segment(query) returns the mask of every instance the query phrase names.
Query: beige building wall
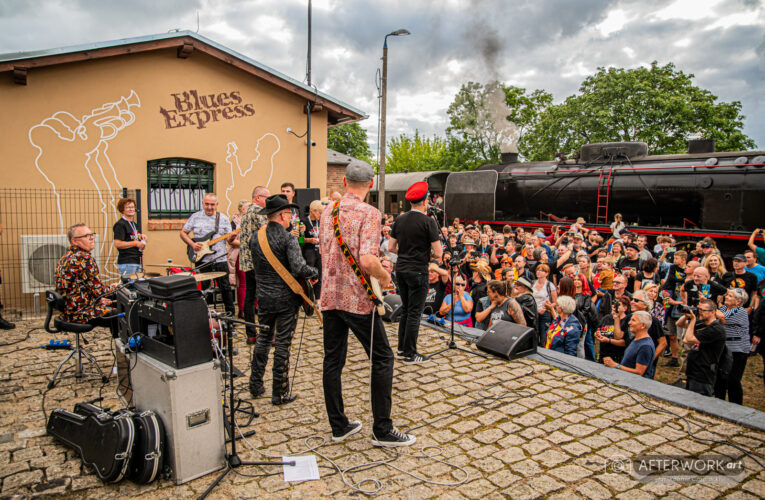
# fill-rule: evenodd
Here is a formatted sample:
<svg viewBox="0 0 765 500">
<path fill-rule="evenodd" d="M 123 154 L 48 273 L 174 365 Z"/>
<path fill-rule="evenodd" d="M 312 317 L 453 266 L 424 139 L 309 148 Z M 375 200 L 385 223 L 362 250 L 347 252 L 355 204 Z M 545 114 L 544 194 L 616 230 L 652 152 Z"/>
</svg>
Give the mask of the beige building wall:
<svg viewBox="0 0 765 500">
<path fill-rule="evenodd" d="M 265 184 L 274 194 L 282 182 L 291 181 L 299 188 L 306 187 L 306 141 L 285 132 L 288 127 L 300 134 L 306 130 L 305 100 L 221 61 L 197 51 L 186 59 L 177 58 L 175 48 L 29 70 L 27 85 L 15 85 L 10 78 L 0 79 L 0 141 L 4 155 L 0 170 L 3 187 L 100 190 L 104 195 L 104 210 L 110 224 L 85 223 L 108 227 L 118 218 L 110 193 L 124 187 L 142 190 L 143 228 L 149 239 L 143 262 L 164 264 L 170 258 L 177 263 L 188 264 L 178 230 L 184 220 L 156 221 L 148 219 L 147 161 L 169 157 L 193 158 L 215 165 L 215 185 L 221 213 L 233 214 L 240 199 L 250 199 L 252 187 Z M 326 192 L 326 143 L 327 111 L 312 114 L 312 137 L 316 143 L 311 156 L 311 186 Z M 57 224 L 62 230 L 83 218 L 60 207 Z M 192 91 L 207 101 L 207 109 L 200 98 L 199 110 L 188 110 L 196 101 Z"/>
</svg>

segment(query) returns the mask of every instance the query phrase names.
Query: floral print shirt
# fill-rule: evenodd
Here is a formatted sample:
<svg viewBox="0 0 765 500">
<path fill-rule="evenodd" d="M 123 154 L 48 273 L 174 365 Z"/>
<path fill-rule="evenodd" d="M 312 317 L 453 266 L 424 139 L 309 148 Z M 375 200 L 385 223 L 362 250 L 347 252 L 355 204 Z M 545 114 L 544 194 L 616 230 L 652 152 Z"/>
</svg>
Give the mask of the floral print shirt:
<svg viewBox="0 0 765 500">
<path fill-rule="evenodd" d="M 268 224 L 266 216 L 260 214 L 261 208 L 253 202 L 241 217 L 239 238 L 240 240 L 239 267 L 241 271 L 249 271 L 254 270 L 254 266 L 251 249 L 251 243 L 253 238 L 257 238 L 257 231 L 262 227 Z"/>
</svg>

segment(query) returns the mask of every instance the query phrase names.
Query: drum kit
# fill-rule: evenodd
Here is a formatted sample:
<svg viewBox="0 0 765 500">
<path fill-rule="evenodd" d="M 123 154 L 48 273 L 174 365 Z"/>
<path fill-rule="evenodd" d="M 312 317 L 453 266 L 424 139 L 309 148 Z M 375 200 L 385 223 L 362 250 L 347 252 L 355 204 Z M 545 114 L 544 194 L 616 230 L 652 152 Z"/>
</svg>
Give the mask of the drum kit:
<svg viewBox="0 0 765 500">
<path fill-rule="evenodd" d="M 190 271 L 172 272 L 173 266 L 165 264 L 144 264 L 144 267 L 156 267 L 165 268 L 167 274 L 192 276 L 198 283 L 223 277 L 227 274 L 223 271 L 215 272 L 210 272 L 194 273 Z M 160 273 L 154 272 L 144 272 L 140 273 L 136 273 L 127 275 L 129 279 L 151 278 L 160 276 Z"/>
</svg>

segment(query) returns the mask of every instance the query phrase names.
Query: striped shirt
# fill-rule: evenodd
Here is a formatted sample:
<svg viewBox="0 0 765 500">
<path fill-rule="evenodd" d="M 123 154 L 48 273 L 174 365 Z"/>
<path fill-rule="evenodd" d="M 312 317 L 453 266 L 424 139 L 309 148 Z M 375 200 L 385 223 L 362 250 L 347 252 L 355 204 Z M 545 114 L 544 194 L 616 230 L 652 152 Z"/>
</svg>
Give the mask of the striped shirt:
<svg viewBox="0 0 765 500">
<path fill-rule="evenodd" d="M 750 348 L 749 323 L 749 318 L 745 309 L 741 307 L 736 307 L 728 311 L 727 306 L 723 306 L 719 309 L 724 315 L 726 322 L 725 326 L 726 336 L 726 344 L 729 350 L 734 353 L 748 353 Z"/>
</svg>

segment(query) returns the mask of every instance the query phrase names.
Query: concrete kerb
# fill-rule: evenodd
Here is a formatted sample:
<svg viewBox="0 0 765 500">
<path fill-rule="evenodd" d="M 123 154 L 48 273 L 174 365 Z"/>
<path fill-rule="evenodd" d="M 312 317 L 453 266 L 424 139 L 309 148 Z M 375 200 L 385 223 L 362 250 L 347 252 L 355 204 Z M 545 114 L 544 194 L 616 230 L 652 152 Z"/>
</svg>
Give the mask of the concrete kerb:
<svg viewBox="0 0 765 500">
<path fill-rule="evenodd" d="M 765 413 L 757 410 L 711 397 L 703 396 L 688 390 L 641 377 L 634 374 L 608 367 L 601 364 L 542 348 L 539 348 L 538 354 L 530 355 L 530 359 L 567 371 L 599 379 L 603 382 L 630 389 L 648 396 L 744 426 L 765 431 Z"/>
</svg>

